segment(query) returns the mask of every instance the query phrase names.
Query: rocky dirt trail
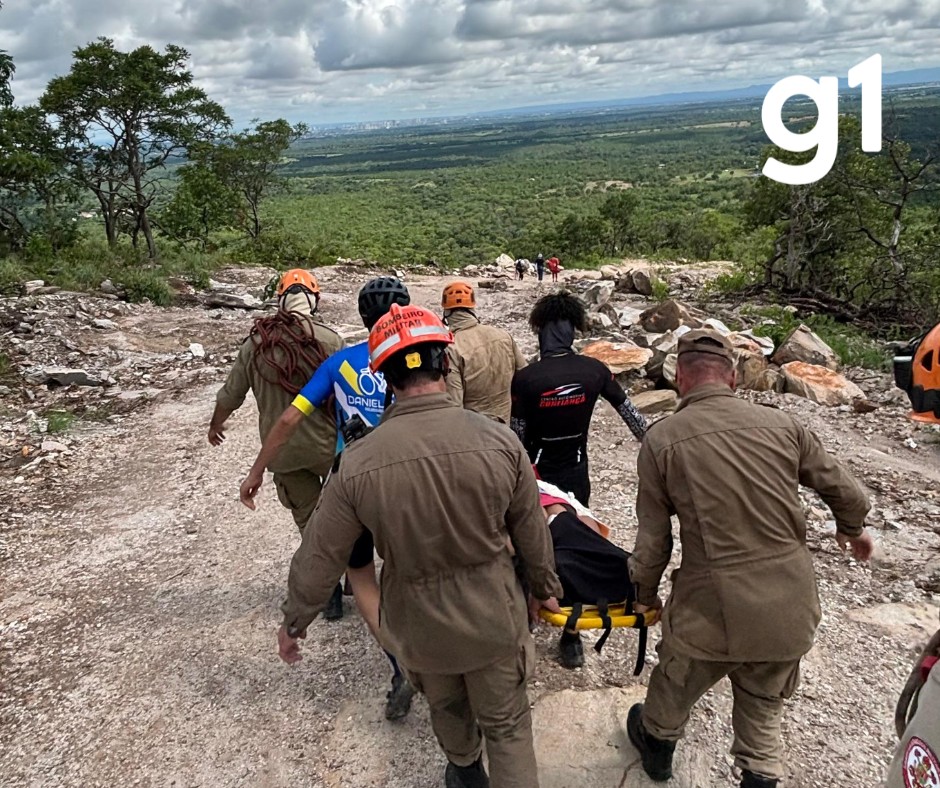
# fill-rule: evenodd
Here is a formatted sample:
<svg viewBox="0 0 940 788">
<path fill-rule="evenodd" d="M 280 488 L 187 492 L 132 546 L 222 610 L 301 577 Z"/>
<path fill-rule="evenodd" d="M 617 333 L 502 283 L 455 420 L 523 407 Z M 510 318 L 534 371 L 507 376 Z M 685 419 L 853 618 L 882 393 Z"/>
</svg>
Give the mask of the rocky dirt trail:
<svg viewBox="0 0 940 788">
<path fill-rule="evenodd" d="M 45 390 L 8 373 L 3 379 L 0 441 L 6 461 L 0 475 L 0 784 L 6 786 L 318 786 L 342 788 L 439 786 L 444 766 L 421 699 L 404 723 L 387 723 L 382 716 L 388 667 L 349 600 L 343 621 L 313 623 L 300 665 L 290 669 L 276 658 L 274 637 L 289 559 L 299 540 L 291 520 L 266 483 L 258 513 L 240 507 L 236 489 L 258 446 L 256 419 L 249 403 L 231 419 L 225 446 L 213 450 L 204 438 L 215 391 L 254 314 L 195 306 L 165 309 L 62 294 L 0 304 L 8 316 L 0 348 L 16 362 L 112 370 L 113 387 Z M 802 687 L 787 708 L 785 728 L 791 787 L 878 786 L 893 749 L 893 705 L 916 650 L 936 627 L 940 584 L 940 469 L 933 434 L 913 429 L 898 405 L 863 414 L 770 392 L 749 395 L 794 412 L 858 473 L 872 494 L 878 557 L 869 568 L 842 555 L 829 535 L 828 512 L 807 494 L 806 503 L 825 616 L 816 646 L 804 662 Z M 648 785 L 622 727 L 628 707 L 642 696 L 650 668 L 634 680 L 635 632 L 616 630 L 600 656 L 591 651 L 584 669 L 568 672 L 555 661 L 556 631 L 543 626 L 536 636 L 540 661 L 532 691 L 542 788 L 635 788 Z M 595 509 L 615 526 L 616 540 L 628 548 L 633 543 L 636 443 L 608 405 L 599 404 L 591 444 Z M 730 760 L 730 688 L 720 684 L 695 710 L 677 755 L 676 787 L 734 786 Z M 523 322 L 539 291 L 532 280 L 481 292 L 481 316 L 511 329 L 528 355 L 536 348 Z M 346 267 L 320 270 L 324 319 L 354 338 L 360 333 L 353 295 L 372 272 Z M 63 435 L 39 436 L 37 413 L 54 405 L 80 414 Z M 442 281 L 438 276 L 407 276 L 415 303 L 436 306 Z M 230 281 L 261 285 L 271 272 L 230 272 Z M 888 377 L 859 374 L 860 386 L 884 391 Z M 624 295 L 621 305 L 645 308 L 643 298 Z M 115 326 L 95 327 L 93 319 L 110 320 Z"/>
</svg>

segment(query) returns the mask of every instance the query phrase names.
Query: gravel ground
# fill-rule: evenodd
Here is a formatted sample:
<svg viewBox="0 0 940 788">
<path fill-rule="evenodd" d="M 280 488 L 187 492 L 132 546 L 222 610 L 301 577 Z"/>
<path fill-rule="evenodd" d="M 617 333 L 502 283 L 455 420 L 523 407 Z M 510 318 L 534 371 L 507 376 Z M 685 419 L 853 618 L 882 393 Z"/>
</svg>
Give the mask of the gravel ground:
<svg viewBox="0 0 940 788">
<path fill-rule="evenodd" d="M 79 420 L 46 462 L 15 469 L 13 449 L 26 406 L 13 394 L 3 400 L 4 447 L 12 458 L 0 472 L 0 780 L 3 786 L 393 786 L 440 786 L 443 764 L 421 699 L 404 722 L 392 724 L 381 717 L 390 670 L 349 600 L 343 621 L 314 623 L 305 642 L 303 663 L 290 669 L 276 658 L 274 634 L 289 561 L 299 539 L 289 514 L 279 506 L 270 482 L 262 490 L 259 511 L 252 513 L 238 504 L 237 486 L 258 448 L 256 417 L 250 402 L 232 418 L 226 444 L 215 450 L 204 440 L 213 397 L 238 340 L 247 333 L 252 314 L 226 313 L 221 321 L 202 309 L 142 307 L 114 317 L 117 330 L 70 336 L 84 350 L 104 346 L 118 355 L 160 359 L 146 384 L 161 387 L 162 395 L 105 421 Z M 862 415 L 823 408 L 785 395 L 761 395 L 800 417 L 859 474 L 873 495 L 877 561 L 862 567 L 840 553 L 827 532 L 827 511 L 806 494 L 824 615 L 816 646 L 804 661 L 802 687 L 787 708 L 784 730 L 789 762 L 788 787 L 877 786 L 892 753 L 894 703 L 919 644 L 937 627 L 937 601 L 930 578 L 940 553 L 937 450 L 907 423 L 899 407 Z M 636 633 L 616 630 L 601 655 L 590 652 L 585 668 L 572 672 L 560 668 L 554 655 L 557 632 L 544 627 L 536 635 L 540 663 L 532 689 L 543 786 L 648 786 L 617 723 L 649 677 L 632 678 Z M 609 406 L 598 405 L 591 447 L 595 510 L 616 526 L 615 540 L 629 548 L 634 538 L 635 442 Z M 676 786 L 730 786 L 730 687 L 721 684 L 697 706 L 678 754 Z M 538 290 L 529 280 L 504 292 L 480 291 L 482 318 L 511 328 L 528 355 L 536 348 L 523 323 Z M 323 317 L 353 336 L 358 328 L 353 295 L 370 273 L 355 269 L 323 269 Z M 414 301 L 435 305 L 442 280 L 432 277 L 409 277 Z M 191 342 L 203 343 L 207 356 L 194 363 L 175 361 Z"/>
</svg>

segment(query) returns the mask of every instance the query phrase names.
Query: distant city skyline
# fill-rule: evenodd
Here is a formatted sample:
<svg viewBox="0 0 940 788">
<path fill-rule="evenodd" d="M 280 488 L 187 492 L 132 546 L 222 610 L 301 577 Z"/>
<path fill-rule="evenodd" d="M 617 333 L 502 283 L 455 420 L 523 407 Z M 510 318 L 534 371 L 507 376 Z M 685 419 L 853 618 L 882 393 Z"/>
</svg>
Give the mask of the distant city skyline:
<svg viewBox="0 0 940 788">
<path fill-rule="evenodd" d="M 72 50 L 100 36 L 112 37 L 118 47 L 181 45 L 192 53 L 191 68 L 198 83 L 243 126 L 252 118 L 284 117 L 317 125 L 464 115 L 537 105 L 612 101 L 661 94 L 733 89 L 771 83 L 792 74 L 845 76 L 847 69 L 873 54 L 881 54 L 885 73 L 940 66 L 936 45 L 940 23 L 940 0 L 778 0 L 774 2 L 675 0 L 597 0 L 291 0 L 170 0 L 161 4 L 128 3 L 123 0 L 9 0 L 0 12 L 0 48 L 12 54 L 18 69 L 12 86 L 18 103 L 35 102 L 51 77 L 68 72 Z"/>
</svg>

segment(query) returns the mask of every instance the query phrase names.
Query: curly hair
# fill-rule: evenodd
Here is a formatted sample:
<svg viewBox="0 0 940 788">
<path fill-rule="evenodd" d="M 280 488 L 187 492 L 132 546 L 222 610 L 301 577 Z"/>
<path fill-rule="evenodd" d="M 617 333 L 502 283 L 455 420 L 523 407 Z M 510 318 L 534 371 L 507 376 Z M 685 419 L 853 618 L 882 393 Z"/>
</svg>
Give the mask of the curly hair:
<svg viewBox="0 0 940 788">
<path fill-rule="evenodd" d="M 566 291 L 560 291 L 543 296 L 538 300 L 531 313 L 528 321 L 532 330 L 537 333 L 548 323 L 559 321 L 569 321 L 575 329 L 584 332 L 587 328 L 587 313 L 584 305 L 578 297 Z"/>
</svg>

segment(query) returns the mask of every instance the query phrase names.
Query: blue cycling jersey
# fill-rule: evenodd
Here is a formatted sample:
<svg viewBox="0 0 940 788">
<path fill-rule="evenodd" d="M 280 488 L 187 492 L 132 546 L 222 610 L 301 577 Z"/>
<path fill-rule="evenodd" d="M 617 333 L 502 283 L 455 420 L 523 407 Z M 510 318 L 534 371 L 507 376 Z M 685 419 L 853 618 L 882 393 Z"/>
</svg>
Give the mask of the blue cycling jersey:
<svg viewBox="0 0 940 788">
<path fill-rule="evenodd" d="M 386 392 L 386 384 L 382 374 L 371 371 L 369 364 L 368 342 L 364 341 L 335 352 L 324 361 L 294 400 L 292 404 L 308 416 L 316 408 L 323 408 L 332 393 L 335 401 L 334 409 L 338 432 L 337 451 L 341 451 L 344 445 L 340 429 L 352 416 L 357 415 L 371 428 L 377 425 L 384 411 Z"/>
</svg>

